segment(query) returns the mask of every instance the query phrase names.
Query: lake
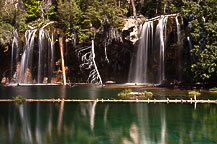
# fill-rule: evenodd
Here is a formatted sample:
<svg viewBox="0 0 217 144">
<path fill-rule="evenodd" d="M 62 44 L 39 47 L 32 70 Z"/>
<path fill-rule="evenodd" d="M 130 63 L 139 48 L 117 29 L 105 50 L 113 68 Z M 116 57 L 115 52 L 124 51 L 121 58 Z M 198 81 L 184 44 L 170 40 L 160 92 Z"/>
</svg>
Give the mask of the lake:
<svg viewBox="0 0 217 144">
<path fill-rule="evenodd" d="M 21 143 L 28 144 L 35 143 L 56 144 L 60 143 L 91 144 L 153 144 L 196 143 L 200 143 L 208 144 L 217 143 L 217 104 L 197 104 L 196 109 L 194 104 L 171 104 L 123 103 L 113 103 L 87 102 L 83 103 L 57 102 L 36 102 L 20 104 L 12 102 L 0 102 L 0 143 L 8 143 L 17 144 Z M 54 98 L 77 99 L 122 99 L 116 94 L 124 89 L 118 88 L 86 87 L 43 86 L 28 86 L 16 87 L 0 86 L 0 99 L 12 98 L 18 95 L 28 98 Z M 181 98 L 188 99 L 187 91 L 183 90 L 160 88 L 136 88 L 135 90 L 139 91 L 148 90 L 154 93 L 156 99 L 163 99 L 169 97 L 170 99 Z M 204 99 L 216 99 L 215 94 L 204 91 L 199 98 Z"/>
</svg>

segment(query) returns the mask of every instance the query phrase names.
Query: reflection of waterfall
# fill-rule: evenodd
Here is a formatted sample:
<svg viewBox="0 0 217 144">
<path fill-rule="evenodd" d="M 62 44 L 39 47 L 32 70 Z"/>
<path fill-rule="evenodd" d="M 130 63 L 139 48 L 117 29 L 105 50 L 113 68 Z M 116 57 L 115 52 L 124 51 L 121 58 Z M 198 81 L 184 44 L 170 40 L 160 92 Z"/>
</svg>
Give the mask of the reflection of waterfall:
<svg viewBox="0 0 217 144">
<path fill-rule="evenodd" d="M 163 144 L 166 144 L 166 123 L 165 108 L 164 109 L 165 105 L 160 106 L 164 108 L 161 108 L 161 142 L 159 143 Z"/>
<path fill-rule="evenodd" d="M 22 140 L 24 140 L 24 143 L 29 144 L 33 143 L 33 140 L 31 126 L 29 122 L 30 122 L 30 121 L 28 117 L 29 116 L 27 107 L 27 104 L 23 105 L 22 104 L 19 108 L 20 115 L 22 126 L 22 132 L 21 137 L 22 135 Z"/>
<path fill-rule="evenodd" d="M 193 106 L 186 104 L 146 104 L 142 103 L 134 104 L 98 104 L 97 107 L 92 104 L 92 107 L 87 103 L 80 104 L 76 103 L 65 103 L 64 110 L 64 116 L 61 123 L 62 127 L 60 134 L 57 129 L 59 118 L 58 111 L 60 114 L 59 103 L 43 103 L 45 102 L 37 103 L 33 102 L 20 105 L 16 105 L 13 103 L 5 103 L 0 105 L 1 110 L 0 119 L 1 143 L 22 143 L 26 144 L 37 143 L 92 143 L 112 143 L 135 144 L 148 144 L 157 143 L 161 144 L 168 143 L 191 143 L 195 142 L 212 143 L 216 143 L 217 140 L 215 131 L 216 123 L 212 123 L 217 121 L 216 106 L 205 104 L 199 106 L 200 108 L 196 110 L 193 110 Z M 103 124 L 105 113 L 106 105 L 109 105 L 109 110 L 107 118 L 107 123 Z M 82 115 L 80 109 L 85 108 L 86 116 Z M 90 123 L 96 121 L 94 126 L 91 131 Z M 10 105 L 9 111 L 4 107 Z M 89 111 L 88 108 L 92 108 Z"/>
<path fill-rule="evenodd" d="M 41 105 L 40 107 L 40 102 L 37 102 L 37 106 L 36 121 L 36 130 L 35 128 L 36 139 L 37 143 L 42 143 L 42 139 L 41 126 L 41 122 L 40 111 L 41 107 L 40 109 Z"/>
<path fill-rule="evenodd" d="M 90 117 L 90 127 L 93 132 L 94 126 L 95 114 L 95 110 L 97 102 L 98 101 L 94 101 L 92 105 L 89 107 L 91 108 L 89 113 Z"/>
<path fill-rule="evenodd" d="M 150 144 L 154 142 L 156 142 L 162 144 L 166 144 L 166 123 L 165 105 L 159 106 L 157 106 L 157 109 L 160 109 L 160 112 L 155 116 L 159 117 L 160 115 L 160 117 L 157 121 L 153 121 L 152 116 L 156 114 L 152 114 L 154 113 L 150 114 L 149 106 L 150 108 L 149 104 L 137 104 L 136 107 L 137 110 L 138 124 L 137 123 L 139 130 L 138 128 L 139 134 L 139 143 L 146 144 Z M 157 126 L 160 126 L 156 128 L 159 129 L 157 133 L 159 133 L 159 135 L 153 135 L 151 127 L 154 125 Z M 157 137 L 152 137 L 155 136 Z"/>
<path fill-rule="evenodd" d="M 13 104 L 9 104 L 8 120 L 8 133 L 9 137 L 8 135 L 9 141 L 9 143 L 13 144 L 15 140 L 14 141 L 15 131 L 16 116 L 15 114 L 16 114 L 13 108 Z"/>
<path fill-rule="evenodd" d="M 140 143 L 145 143 L 143 144 L 147 143 L 146 144 L 150 143 L 149 124 L 148 106 L 147 104 L 137 104 L 137 113 L 140 133 L 139 139 Z"/>
<path fill-rule="evenodd" d="M 21 60 L 18 77 L 17 79 L 17 83 L 27 84 L 28 83 L 35 83 L 34 80 L 37 80 L 37 83 L 50 83 L 51 81 L 52 74 L 53 70 L 54 56 L 54 40 L 53 35 L 51 38 L 49 31 L 44 28 L 51 24 L 52 23 L 47 23 L 49 24 L 46 24 L 38 30 L 36 29 L 27 30 L 25 34 L 25 42 L 24 51 Z M 38 64 L 34 63 L 33 62 L 35 57 L 35 51 L 38 51 Z M 38 35 L 38 46 L 37 48 L 36 41 L 36 34 L 39 30 Z M 35 78 L 35 74 L 33 73 L 37 73 L 37 78 Z"/>
</svg>

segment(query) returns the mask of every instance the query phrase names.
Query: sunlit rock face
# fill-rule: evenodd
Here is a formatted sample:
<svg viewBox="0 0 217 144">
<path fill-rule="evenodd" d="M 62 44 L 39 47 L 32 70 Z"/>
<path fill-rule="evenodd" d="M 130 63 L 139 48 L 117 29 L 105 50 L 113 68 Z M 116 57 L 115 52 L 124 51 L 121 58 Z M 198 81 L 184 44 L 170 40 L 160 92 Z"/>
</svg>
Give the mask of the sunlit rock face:
<svg viewBox="0 0 217 144">
<path fill-rule="evenodd" d="M 19 1 L 20 0 L 6 0 L 5 2 L 5 6 L 13 4 L 15 5 L 15 8 L 17 8 Z"/>
<path fill-rule="evenodd" d="M 14 3 L 19 2 L 19 0 L 6 0 L 5 3 Z"/>
<path fill-rule="evenodd" d="M 126 36 L 125 39 L 131 41 L 134 45 L 139 39 L 140 25 L 142 24 L 145 19 L 143 16 L 141 16 L 137 18 L 132 18 L 132 17 L 125 19 L 125 24 L 122 30 L 124 33 L 124 31 L 128 31 L 129 33 L 130 34 Z"/>
</svg>

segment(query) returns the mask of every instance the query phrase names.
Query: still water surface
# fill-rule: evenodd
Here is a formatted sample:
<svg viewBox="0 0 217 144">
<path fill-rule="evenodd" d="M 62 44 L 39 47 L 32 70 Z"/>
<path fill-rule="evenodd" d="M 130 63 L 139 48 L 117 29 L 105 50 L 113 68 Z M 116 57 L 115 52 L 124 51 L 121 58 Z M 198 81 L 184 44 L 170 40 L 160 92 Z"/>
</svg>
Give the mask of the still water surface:
<svg viewBox="0 0 217 144">
<path fill-rule="evenodd" d="M 33 143 L 58 144 L 108 144 L 180 144 L 196 143 L 201 144 L 211 144 L 217 143 L 217 105 L 213 104 L 197 104 L 196 110 L 193 104 L 161 104 L 129 103 L 98 103 L 94 102 L 82 103 L 70 103 L 62 102 L 58 103 L 46 102 L 34 102 L 19 105 L 14 103 L 0 103 L 0 143 L 7 143 L 18 144 L 20 143 L 29 144 Z M 0 98 L 9 98 L 18 95 L 30 98 L 75 98 L 83 99 L 88 98 L 92 99 L 101 98 L 117 98 L 116 94 L 122 89 L 114 89 L 90 87 L 78 87 L 74 88 L 66 87 L 0 87 Z M 161 95 L 166 96 L 172 92 L 163 88 L 164 93 Z M 183 95 L 184 91 L 173 91 L 177 95 Z M 155 88 L 153 91 L 160 94 Z M 208 96 L 205 92 L 204 97 Z"/>
</svg>

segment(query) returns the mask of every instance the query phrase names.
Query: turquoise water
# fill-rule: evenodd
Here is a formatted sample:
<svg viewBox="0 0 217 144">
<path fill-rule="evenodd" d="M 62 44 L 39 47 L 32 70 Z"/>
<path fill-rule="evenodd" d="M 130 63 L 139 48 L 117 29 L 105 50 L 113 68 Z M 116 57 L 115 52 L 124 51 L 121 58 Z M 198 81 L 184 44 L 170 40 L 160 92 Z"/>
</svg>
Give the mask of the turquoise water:
<svg viewBox="0 0 217 144">
<path fill-rule="evenodd" d="M 194 104 L 157 104 L 135 103 L 98 103 L 94 102 L 80 103 L 72 103 L 62 102 L 58 103 L 46 102 L 36 102 L 21 104 L 1 102 L 0 105 L 0 143 L 25 144 L 37 143 L 54 144 L 113 144 L 174 144 L 178 143 L 183 144 L 193 143 L 197 144 L 211 144 L 217 143 L 217 105 L 213 104 L 197 104 L 196 110 Z M 19 94 L 29 98 L 56 98 L 60 97 L 69 98 L 89 98 L 93 99 L 98 98 L 109 98 L 107 97 L 117 98 L 116 93 L 122 90 L 120 89 L 114 89 L 90 87 L 78 87 L 74 88 L 66 87 L 52 87 L 2 87 L 0 93 L 1 98 L 12 97 L 15 95 Z M 166 93 L 171 93 L 171 90 L 164 89 L 163 95 L 169 95 Z M 181 95 L 185 92 L 176 90 L 176 95 Z M 211 97 L 205 93 L 203 97 Z M 155 89 L 155 92 L 161 93 Z"/>
<path fill-rule="evenodd" d="M 0 99 L 6 99 L 15 97 L 18 95 L 20 95 L 26 98 L 39 99 L 55 98 L 76 99 L 123 99 L 123 97 L 119 97 L 116 95 L 124 89 L 122 88 L 115 88 L 97 87 L 77 86 L 78 87 L 58 86 L 19 86 L 15 87 L 9 86 L 0 86 Z M 188 90 L 171 89 L 165 88 L 133 88 L 134 91 L 149 91 L 153 93 L 154 95 L 152 99 L 156 98 L 157 99 L 164 99 L 168 98 L 175 99 L 188 99 L 193 98 L 188 95 Z M 217 99 L 217 93 L 213 93 L 206 91 L 202 91 L 200 96 L 197 97 L 197 99 Z M 146 99 L 148 98 L 142 97 L 139 99 Z M 130 99 L 134 99 L 137 97 L 132 97 L 134 98 L 130 98 Z"/>
</svg>

